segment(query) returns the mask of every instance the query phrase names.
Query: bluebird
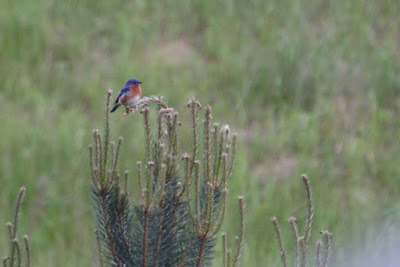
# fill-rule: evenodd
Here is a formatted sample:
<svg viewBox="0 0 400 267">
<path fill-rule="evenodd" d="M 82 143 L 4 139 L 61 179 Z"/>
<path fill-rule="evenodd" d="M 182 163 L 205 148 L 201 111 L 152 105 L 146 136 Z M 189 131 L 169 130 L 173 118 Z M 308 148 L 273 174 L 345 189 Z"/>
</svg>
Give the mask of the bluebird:
<svg viewBox="0 0 400 267">
<path fill-rule="evenodd" d="M 141 96 L 142 92 L 140 84 L 143 83 L 136 78 L 132 78 L 127 81 L 120 91 L 118 96 L 113 106 L 110 111 L 111 113 L 117 110 L 118 107 L 122 105 L 129 106 L 133 105 L 138 102 Z"/>
</svg>

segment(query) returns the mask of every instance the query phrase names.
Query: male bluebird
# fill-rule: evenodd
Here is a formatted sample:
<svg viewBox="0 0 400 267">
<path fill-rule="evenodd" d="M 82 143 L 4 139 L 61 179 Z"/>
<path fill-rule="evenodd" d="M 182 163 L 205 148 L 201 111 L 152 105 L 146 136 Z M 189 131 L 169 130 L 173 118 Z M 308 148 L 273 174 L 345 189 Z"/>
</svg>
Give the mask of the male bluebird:
<svg viewBox="0 0 400 267">
<path fill-rule="evenodd" d="M 110 112 L 114 112 L 118 107 L 122 105 L 129 106 L 133 105 L 138 102 L 141 96 L 142 92 L 140 84 L 143 83 L 137 79 L 133 78 L 134 79 L 129 79 L 125 84 L 125 86 L 121 89 L 117 98 Z"/>
</svg>

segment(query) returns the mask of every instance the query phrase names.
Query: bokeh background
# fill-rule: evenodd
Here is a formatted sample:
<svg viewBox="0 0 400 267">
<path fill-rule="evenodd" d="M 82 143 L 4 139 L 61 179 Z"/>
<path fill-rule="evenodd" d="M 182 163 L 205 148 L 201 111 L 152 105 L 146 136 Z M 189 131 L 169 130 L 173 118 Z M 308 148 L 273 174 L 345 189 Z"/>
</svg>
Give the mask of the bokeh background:
<svg viewBox="0 0 400 267">
<path fill-rule="evenodd" d="M 108 87 L 118 91 L 128 78 L 136 77 L 142 80 L 145 95 L 160 94 L 180 112 L 183 124 L 180 130 L 182 150 L 189 150 L 190 132 L 187 127 L 188 111 L 185 104 L 192 97 L 212 106 L 215 121 L 229 124 L 239 135 L 239 154 L 235 174 L 230 183 L 229 213 L 223 230 L 230 234 L 232 245 L 238 228 L 237 195 L 246 196 L 247 216 L 246 245 L 241 266 L 278 266 L 279 254 L 270 220 L 274 214 L 278 217 L 290 254 L 292 241 L 287 218 L 292 215 L 299 217 L 299 227 L 304 225 L 305 195 L 299 174 L 307 173 L 311 179 L 316 209 L 313 242 L 319 237 L 318 229 L 327 229 L 334 233 L 333 266 L 384 266 L 399 248 L 400 188 L 400 2 L 396 0 L 377 1 L 355 0 L 248 0 L 200 1 L 56 0 L 22 1 L 0 0 L 0 218 L 3 225 L 12 218 L 12 209 L 19 186 L 26 185 L 27 193 L 21 216 L 21 232 L 30 235 L 35 266 L 98 266 L 93 232 L 89 188 L 90 183 L 87 146 L 91 141 L 92 128 L 102 128 L 105 92 Z M 120 109 L 112 118 L 114 139 L 121 135 L 125 139 L 120 167 L 134 172 L 135 161 L 143 158 L 143 130 L 140 116 L 122 117 Z M 6 226 L 0 229 L 0 252 L 5 255 L 7 251 Z M 131 189 L 135 192 L 136 181 L 131 176 Z"/>
</svg>

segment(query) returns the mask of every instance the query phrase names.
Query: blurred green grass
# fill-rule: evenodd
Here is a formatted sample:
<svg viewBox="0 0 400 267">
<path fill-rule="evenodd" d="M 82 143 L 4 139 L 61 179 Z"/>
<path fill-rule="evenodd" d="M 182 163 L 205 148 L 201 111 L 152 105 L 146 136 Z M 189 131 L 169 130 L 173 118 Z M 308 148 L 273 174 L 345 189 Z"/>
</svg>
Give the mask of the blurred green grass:
<svg viewBox="0 0 400 267">
<path fill-rule="evenodd" d="M 194 95 L 203 103 L 211 104 L 216 121 L 230 124 L 240 135 L 240 154 L 235 175 L 230 183 L 230 211 L 224 228 L 232 237 L 237 230 L 236 195 L 245 195 L 247 205 L 247 231 L 243 266 L 275 266 L 279 258 L 269 218 L 275 214 L 280 220 L 286 242 L 290 243 L 289 226 L 284 223 L 289 216 L 296 215 L 303 226 L 305 205 L 300 173 L 307 172 L 311 178 L 316 206 L 316 218 L 313 237 L 316 241 L 319 229 L 327 229 L 334 233 L 336 266 L 355 266 L 358 260 L 352 257 L 352 247 L 357 247 L 389 221 L 398 221 L 400 206 L 398 190 L 400 183 L 399 145 L 400 129 L 400 1 L 325 0 L 299 1 L 256 0 L 244 1 L 144 1 L 45 0 L 33 2 L 0 0 L 0 180 L 0 217 L 4 223 L 12 216 L 11 206 L 21 184 L 28 188 L 22 214 L 21 231 L 30 235 L 35 266 L 96 266 L 96 255 L 92 231 L 92 215 L 90 207 L 87 147 L 90 141 L 91 129 L 101 127 L 103 120 L 104 95 L 108 87 L 118 90 L 126 79 L 136 77 L 144 81 L 145 95 L 158 94 L 165 96 L 171 106 L 175 106 L 182 116 L 182 146 L 188 150 L 190 141 L 185 104 Z M 113 137 L 125 137 L 121 166 L 133 172 L 136 160 L 142 159 L 143 132 L 140 117 L 125 118 L 113 113 Z M 0 252 L 5 253 L 5 240 L 1 240 Z M 5 236 L 7 228 L 1 227 L 0 236 Z M 131 181 L 133 192 L 136 183 Z"/>
</svg>

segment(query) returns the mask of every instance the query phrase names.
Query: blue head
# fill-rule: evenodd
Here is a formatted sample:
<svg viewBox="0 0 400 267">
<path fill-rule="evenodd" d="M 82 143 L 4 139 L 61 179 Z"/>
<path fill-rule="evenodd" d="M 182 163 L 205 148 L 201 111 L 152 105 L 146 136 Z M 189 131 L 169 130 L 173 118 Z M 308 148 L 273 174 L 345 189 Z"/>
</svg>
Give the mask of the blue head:
<svg viewBox="0 0 400 267">
<path fill-rule="evenodd" d="M 142 82 L 135 78 L 131 78 L 133 79 L 129 79 L 126 83 L 125 86 L 133 85 L 137 85 L 142 83 Z"/>
</svg>

